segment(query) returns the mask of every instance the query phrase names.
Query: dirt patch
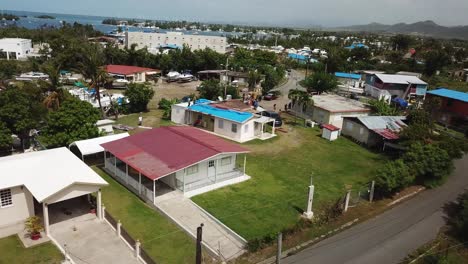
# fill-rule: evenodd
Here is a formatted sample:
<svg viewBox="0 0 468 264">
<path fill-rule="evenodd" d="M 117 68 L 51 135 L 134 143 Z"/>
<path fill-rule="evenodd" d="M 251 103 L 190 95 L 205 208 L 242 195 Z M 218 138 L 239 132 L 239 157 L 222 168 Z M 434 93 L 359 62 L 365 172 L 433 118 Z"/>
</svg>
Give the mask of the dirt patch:
<svg viewBox="0 0 468 264">
<path fill-rule="evenodd" d="M 183 97 L 194 93 L 197 94 L 196 87 L 202 83 L 199 81 L 194 81 L 186 83 L 178 83 L 176 82 L 168 83 L 160 79 L 157 84 L 151 84 L 155 92 L 155 95 L 149 104 L 149 108 L 152 109 L 158 108 L 157 107 L 158 102 L 163 98 L 170 99 L 175 98 L 180 99 Z"/>
</svg>

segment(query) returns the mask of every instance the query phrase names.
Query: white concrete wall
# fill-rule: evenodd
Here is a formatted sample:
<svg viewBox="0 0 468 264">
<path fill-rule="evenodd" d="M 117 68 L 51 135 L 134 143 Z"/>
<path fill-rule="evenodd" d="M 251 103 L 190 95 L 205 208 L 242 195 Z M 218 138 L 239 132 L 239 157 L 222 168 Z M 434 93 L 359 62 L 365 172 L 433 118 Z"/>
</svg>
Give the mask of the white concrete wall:
<svg viewBox="0 0 468 264">
<path fill-rule="evenodd" d="M 19 59 L 23 59 L 27 58 L 28 55 L 33 52 L 32 44 L 31 40 L 27 39 L 4 38 L 6 39 L 0 39 L 0 50 L 3 50 L 3 52 L 10 52 L 10 59 L 16 57 Z"/>
<path fill-rule="evenodd" d="M 92 185 L 78 184 L 74 184 L 56 194 L 51 197 L 47 198 L 44 202 L 50 204 L 77 197 L 96 192 L 101 188 L 100 186 Z"/>
<path fill-rule="evenodd" d="M 228 137 L 238 141 L 242 138 L 241 137 L 240 132 L 242 128 L 242 124 L 218 118 L 215 118 L 214 127 L 214 133 Z M 237 132 L 232 132 L 232 124 L 237 124 Z M 220 127 L 220 123 L 223 123 L 222 127 Z"/>
<path fill-rule="evenodd" d="M 209 160 L 198 163 L 198 172 L 193 174 L 185 175 L 185 182 L 187 186 L 192 183 L 197 181 L 208 177 L 208 162 L 211 160 L 219 160 L 216 164 L 216 174 L 220 174 L 232 171 L 235 167 L 236 161 L 236 154 L 226 154 L 222 155 L 219 155 Z M 186 169 L 182 169 L 184 170 L 177 171 L 175 175 L 176 179 L 182 182 L 184 181 L 184 174 L 186 173 Z M 225 165 L 221 165 L 221 159 L 228 156 L 231 156 L 231 164 Z"/>
<path fill-rule="evenodd" d="M 19 224 L 21 224 L 29 217 L 34 215 L 34 206 L 33 197 L 26 187 L 14 187 L 10 188 L 12 195 L 12 200 L 13 204 L 11 206 L 0 208 L 0 229 Z"/>
<path fill-rule="evenodd" d="M 157 33 L 133 32 L 128 32 L 127 39 L 126 38 L 127 47 L 131 47 L 133 44 L 137 44 L 137 49 L 140 49 L 146 47 L 149 49 L 157 49 L 161 46 L 170 45 L 168 44 L 176 45 L 181 47 L 185 44 L 192 50 L 202 49 L 209 48 L 219 53 L 225 53 L 226 51 L 227 40 L 226 37 L 215 36 L 197 35 L 184 35 L 179 32 Z"/>
<path fill-rule="evenodd" d="M 176 105 L 172 105 L 171 108 L 171 121 L 178 124 L 185 124 L 186 108 L 187 107 L 184 107 Z"/>
</svg>

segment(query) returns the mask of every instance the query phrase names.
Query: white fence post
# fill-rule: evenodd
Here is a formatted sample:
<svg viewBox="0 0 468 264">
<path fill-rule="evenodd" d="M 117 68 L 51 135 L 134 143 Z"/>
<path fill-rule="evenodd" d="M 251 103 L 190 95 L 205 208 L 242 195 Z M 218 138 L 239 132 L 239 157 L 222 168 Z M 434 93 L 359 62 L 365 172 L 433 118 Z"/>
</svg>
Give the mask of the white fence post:
<svg viewBox="0 0 468 264">
<path fill-rule="evenodd" d="M 369 200 L 372 204 L 374 196 L 375 185 L 375 181 L 372 181 L 370 191 L 369 198 Z"/>
<path fill-rule="evenodd" d="M 348 210 L 350 197 L 351 193 L 351 190 L 348 190 L 346 196 L 345 201 L 344 212 L 346 212 Z"/>
<path fill-rule="evenodd" d="M 101 209 L 102 210 L 101 215 L 101 220 L 104 220 L 105 218 L 105 207 L 103 203 Z"/>
<path fill-rule="evenodd" d="M 118 220 L 116 227 L 117 236 L 120 238 L 121 234 L 121 227 L 122 225 L 120 220 Z"/>
<path fill-rule="evenodd" d="M 135 245 L 135 256 L 137 259 L 140 255 L 140 248 L 141 244 L 139 240 L 137 238 Z"/>
</svg>

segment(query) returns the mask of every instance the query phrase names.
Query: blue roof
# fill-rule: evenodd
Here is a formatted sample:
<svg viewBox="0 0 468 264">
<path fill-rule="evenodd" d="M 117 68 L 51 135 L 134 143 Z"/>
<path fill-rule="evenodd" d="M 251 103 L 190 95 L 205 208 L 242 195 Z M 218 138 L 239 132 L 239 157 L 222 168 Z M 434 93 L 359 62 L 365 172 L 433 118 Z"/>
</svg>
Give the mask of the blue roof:
<svg viewBox="0 0 468 264">
<path fill-rule="evenodd" d="M 440 87 L 438 89 L 427 92 L 429 94 L 435 95 L 439 96 L 453 99 L 458 100 L 465 102 L 468 102 L 468 93 L 461 92 L 444 88 Z"/>
<path fill-rule="evenodd" d="M 212 101 L 207 99 L 201 98 L 197 100 L 196 99 L 195 104 L 204 104 L 211 103 Z"/>
<path fill-rule="evenodd" d="M 361 75 L 357 74 L 347 73 L 339 72 L 335 72 L 335 76 L 339 78 L 345 78 L 354 79 L 358 80 L 361 79 Z"/>
<path fill-rule="evenodd" d="M 368 49 L 369 48 L 368 46 L 361 43 L 354 43 L 350 46 L 346 47 L 348 49 L 360 48 L 364 48 Z"/>
<path fill-rule="evenodd" d="M 232 121 L 239 123 L 243 123 L 253 117 L 253 113 L 235 111 L 230 109 L 223 109 L 204 104 L 196 104 L 191 106 L 188 108 L 192 111 L 198 112 L 210 115 L 224 119 Z"/>
</svg>

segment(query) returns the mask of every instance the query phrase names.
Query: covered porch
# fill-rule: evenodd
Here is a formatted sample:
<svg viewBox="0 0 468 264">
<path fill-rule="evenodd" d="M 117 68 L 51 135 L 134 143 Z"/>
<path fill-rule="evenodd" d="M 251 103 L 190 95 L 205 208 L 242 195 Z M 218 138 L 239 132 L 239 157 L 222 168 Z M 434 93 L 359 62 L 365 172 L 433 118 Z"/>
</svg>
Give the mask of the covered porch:
<svg viewBox="0 0 468 264">
<path fill-rule="evenodd" d="M 195 193 L 197 194 L 209 191 L 215 189 L 208 186 L 215 186 L 218 188 L 231 184 L 231 181 L 245 177 L 246 155 L 237 154 L 219 155 L 208 160 L 202 161 L 185 168 L 163 176 L 153 180 L 146 176 L 142 173 L 124 162 L 108 151 L 104 152 L 105 157 L 105 165 L 104 169 L 114 178 L 144 200 L 152 203 L 156 203 L 156 197 L 166 194 L 173 191 L 179 191 L 190 196 Z M 237 159 L 240 155 L 240 160 Z"/>
<path fill-rule="evenodd" d="M 268 117 L 264 116 L 261 116 L 255 119 L 254 120 L 254 133 L 255 137 L 260 139 L 262 140 L 266 140 L 272 138 L 276 136 L 275 131 L 275 121 L 277 121 L 273 118 Z M 270 131 L 266 131 L 268 127 L 266 125 L 271 123 L 271 133 Z"/>
</svg>

